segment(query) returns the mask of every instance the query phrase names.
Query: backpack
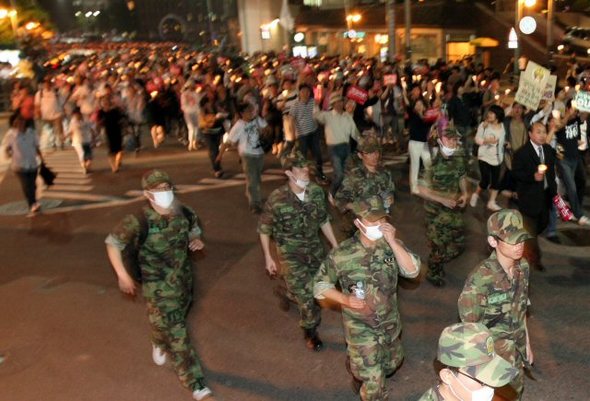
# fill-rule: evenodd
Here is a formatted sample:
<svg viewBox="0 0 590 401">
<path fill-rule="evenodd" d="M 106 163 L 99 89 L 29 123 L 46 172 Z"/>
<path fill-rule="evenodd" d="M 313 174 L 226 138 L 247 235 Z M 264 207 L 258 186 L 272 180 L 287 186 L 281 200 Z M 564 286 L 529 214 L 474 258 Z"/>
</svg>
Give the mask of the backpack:
<svg viewBox="0 0 590 401">
<path fill-rule="evenodd" d="M 126 246 L 122 252 L 122 257 L 125 268 L 128 274 L 138 283 L 142 283 L 142 274 L 141 267 L 139 263 L 139 252 L 141 247 L 146 241 L 149 231 L 149 223 L 144 211 L 142 210 L 134 215 L 139 223 L 139 233 L 133 245 L 134 246 Z M 183 205 L 181 207 L 182 213 L 189 222 L 189 227 L 194 224 L 195 217 L 188 208 Z"/>
</svg>

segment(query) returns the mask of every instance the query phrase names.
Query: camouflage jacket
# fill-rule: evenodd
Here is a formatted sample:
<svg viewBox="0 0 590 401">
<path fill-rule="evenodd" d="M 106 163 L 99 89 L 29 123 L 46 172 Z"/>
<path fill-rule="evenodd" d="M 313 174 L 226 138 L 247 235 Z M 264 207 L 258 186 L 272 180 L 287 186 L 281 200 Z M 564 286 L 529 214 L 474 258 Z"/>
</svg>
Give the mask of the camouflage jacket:
<svg viewBox="0 0 590 401">
<path fill-rule="evenodd" d="M 319 299 L 323 298 L 322 293 L 338 284 L 344 294 L 348 295 L 354 292 L 354 287 L 361 284 L 365 291 L 366 308 L 362 310 L 354 310 L 343 306 L 342 311 L 344 324 L 348 326 L 366 326 L 378 329 L 383 328 L 392 323 L 396 324 L 398 333 L 401 329 L 397 298 L 397 289 L 398 275 L 414 278 L 418 274 L 409 274 L 400 268 L 392 250 L 388 243 L 383 239 L 378 240 L 373 249 L 364 247 L 360 239 L 358 231 L 354 236 L 341 243 L 337 249 L 332 250 L 320 267 L 314 281 L 314 296 Z M 419 256 L 409 251 L 415 265 L 420 266 L 420 260 Z"/>
<path fill-rule="evenodd" d="M 443 399 L 439 394 L 436 388 L 431 388 L 420 397 L 417 401 L 444 401 Z"/>
<path fill-rule="evenodd" d="M 394 195 L 395 187 L 394 181 L 391 172 L 381 165 L 374 174 L 370 172 L 361 163 L 360 166 L 352 168 L 345 176 L 341 186 L 335 195 L 336 206 L 342 211 L 345 210 L 347 204 L 356 201 L 364 199 L 374 195 L 379 195 L 384 201 L 389 197 Z M 390 205 L 384 205 L 387 211 Z"/>
<path fill-rule="evenodd" d="M 494 251 L 491 255 L 470 273 L 458 301 L 459 314 L 462 322 L 480 322 L 489 328 L 494 339 L 496 352 L 505 359 L 513 360 L 515 348 L 525 360 L 526 352 L 526 334 L 525 319 L 528 305 L 529 265 L 525 259 L 521 259 L 514 271 L 514 276 L 511 280 L 501 266 Z"/>
<path fill-rule="evenodd" d="M 465 154 L 462 148 L 458 148 L 454 155 L 450 157 L 444 157 L 439 151 L 433 159 L 431 168 L 425 171 L 423 179 L 420 184 L 434 190 L 452 195 L 456 195 L 461 193 L 459 182 L 461 178 L 465 176 L 467 172 L 467 167 Z"/>
<path fill-rule="evenodd" d="M 258 232 L 272 237 L 282 251 L 290 251 L 286 248 L 309 244 L 311 242 L 320 242 L 319 231 L 321 226 L 329 222 L 329 215 L 327 209 L 326 195 L 323 188 L 311 182 L 305 191 L 304 201 L 300 201 L 287 184 L 283 185 L 272 192 L 267 201 L 258 222 Z"/>
<path fill-rule="evenodd" d="M 198 225 L 196 213 L 192 209 L 187 208 L 192 218 L 187 220 L 179 206 L 176 213 L 169 215 L 161 215 L 148 205 L 142 210 L 147 220 L 148 226 L 148 232 L 144 242 L 139 247 L 138 261 L 141 268 L 143 282 L 142 289 L 144 297 L 148 298 L 161 297 L 165 298 L 174 297 L 192 291 L 192 273 L 190 260 L 188 256 L 188 245 L 190 240 L 200 237 L 202 232 Z M 114 229 L 107 238 L 105 242 L 114 246 L 121 250 L 128 246 L 136 246 L 140 232 L 140 223 L 136 215 L 130 214 L 125 217 Z"/>
</svg>

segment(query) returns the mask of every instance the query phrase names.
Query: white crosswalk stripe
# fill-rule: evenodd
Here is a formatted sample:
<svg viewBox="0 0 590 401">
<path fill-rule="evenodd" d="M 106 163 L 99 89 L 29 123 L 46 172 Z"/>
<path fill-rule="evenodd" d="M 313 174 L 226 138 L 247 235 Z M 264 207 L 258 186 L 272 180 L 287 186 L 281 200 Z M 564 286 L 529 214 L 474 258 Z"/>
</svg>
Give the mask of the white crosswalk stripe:
<svg viewBox="0 0 590 401">
<path fill-rule="evenodd" d="M 68 149 L 63 151 L 58 151 L 45 155 L 44 159 L 49 168 L 57 174 L 54 185 L 42 190 L 42 197 L 66 200 L 80 200 L 99 201 L 110 200 L 113 198 L 100 195 L 89 194 L 94 188 L 91 178 L 85 174 L 78 160 L 76 152 L 72 149 Z"/>
</svg>

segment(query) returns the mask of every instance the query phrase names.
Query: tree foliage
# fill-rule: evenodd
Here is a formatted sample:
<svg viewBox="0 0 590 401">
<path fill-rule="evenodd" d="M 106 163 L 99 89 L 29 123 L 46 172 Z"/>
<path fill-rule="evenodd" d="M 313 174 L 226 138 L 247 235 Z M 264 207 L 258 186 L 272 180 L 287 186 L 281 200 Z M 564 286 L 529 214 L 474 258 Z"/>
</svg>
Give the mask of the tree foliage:
<svg viewBox="0 0 590 401">
<path fill-rule="evenodd" d="M 17 15 L 16 19 L 17 29 L 20 33 L 28 22 L 38 22 L 46 29 L 52 29 L 52 25 L 48 13 L 39 6 L 35 0 L 15 0 Z M 13 30 L 11 19 L 9 17 L 0 20 L 0 46 L 8 46 L 15 47 L 16 45 L 15 34 Z M 0 8 L 9 9 L 13 8 L 7 0 L 0 1 Z"/>
</svg>

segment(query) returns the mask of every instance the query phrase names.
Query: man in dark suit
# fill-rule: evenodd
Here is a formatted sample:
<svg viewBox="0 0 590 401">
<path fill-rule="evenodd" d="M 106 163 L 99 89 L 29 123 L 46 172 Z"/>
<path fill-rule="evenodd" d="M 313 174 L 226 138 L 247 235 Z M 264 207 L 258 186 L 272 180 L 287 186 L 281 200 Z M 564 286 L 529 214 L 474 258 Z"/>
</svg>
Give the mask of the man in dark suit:
<svg viewBox="0 0 590 401">
<path fill-rule="evenodd" d="M 544 231 L 547 226 L 553 198 L 557 192 L 557 188 L 555 176 L 555 168 L 556 158 L 554 149 L 546 143 L 547 133 L 546 127 L 542 123 L 538 122 L 531 125 L 528 131 L 529 141 L 514 154 L 512 173 L 516 183 L 519 205 L 519 209 L 523 215 L 525 227 L 535 238 L 529 241 L 525 249 L 525 256 L 532 265 L 543 272 L 544 268 L 540 262 L 541 256 L 537 236 Z"/>
</svg>

